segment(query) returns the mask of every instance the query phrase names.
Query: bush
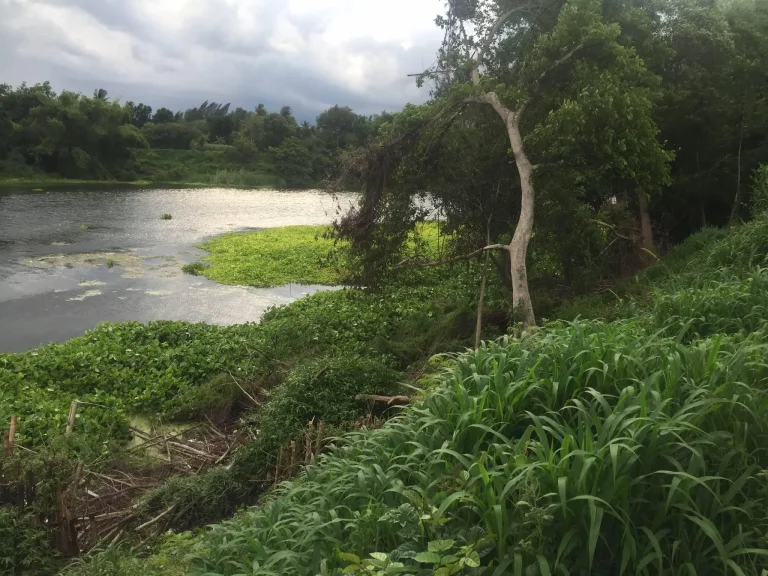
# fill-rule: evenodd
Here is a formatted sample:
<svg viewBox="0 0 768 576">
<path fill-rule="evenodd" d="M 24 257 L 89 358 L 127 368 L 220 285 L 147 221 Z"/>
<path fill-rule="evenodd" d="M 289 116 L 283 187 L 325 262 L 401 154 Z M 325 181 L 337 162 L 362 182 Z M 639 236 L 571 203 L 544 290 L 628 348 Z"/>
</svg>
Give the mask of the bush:
<svg viewBox="0 0 768 576">
<path fill-rule="evenodd" d="M 50 545 L 50 534 L 47 528 L 39 522 L 35 514 L 22 512 L 13 507 L 0 506 L 0 571 L 4 574 L 54 574 L 56 565 L 56 559 L 54 551 Z"/>
</svg>

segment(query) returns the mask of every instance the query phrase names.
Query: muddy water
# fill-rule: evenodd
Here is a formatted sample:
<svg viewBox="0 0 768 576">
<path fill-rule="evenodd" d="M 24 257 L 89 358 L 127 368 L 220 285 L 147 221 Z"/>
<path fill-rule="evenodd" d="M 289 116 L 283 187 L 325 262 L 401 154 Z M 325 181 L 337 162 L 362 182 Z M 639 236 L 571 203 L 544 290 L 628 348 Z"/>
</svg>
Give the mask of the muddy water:
<svg viewBox="0 0 768 576">
<path fill-rule="evenodd" d="M 47 342 L 66 340 L 107 321 L 180 320 L 226 324 L 256 321 L 266 309 L 328 287 L 295 284 L 269 289 L 223 286 L 203 278 L 182 274 L 181 266 L 206 254 L 194 246 L 210 237 L 226 232 L 302 224 L 311 225 L 329 223 L 354 202 L 354 194 L 333 197 L 316 191 L 288 192 L 262 190 L 202 189 L 105 190 L 86 189 L 80 190 L 37 192 L 0 190 L 0 352 L 25 350 Z M 173 215 L 171 220 L 160 219 L 166 213 Z"/>
</svg>

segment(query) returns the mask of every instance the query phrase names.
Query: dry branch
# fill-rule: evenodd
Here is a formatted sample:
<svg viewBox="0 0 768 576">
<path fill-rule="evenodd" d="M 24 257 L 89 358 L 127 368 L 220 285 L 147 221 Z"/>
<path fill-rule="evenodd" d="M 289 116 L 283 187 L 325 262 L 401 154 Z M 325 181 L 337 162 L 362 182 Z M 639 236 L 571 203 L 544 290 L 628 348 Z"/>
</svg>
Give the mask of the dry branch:
<svg viewBox="0 0 768 576">
<path fill-rule="evenodd" d="M 363 401 L 372 402 L 376 404 L 384 404 L 388 406 L 401 406 L 410 404 L 411 399 L 407 396 L 400 395 L 398 396 L 385 396 L 361 394 L 355 396 L 355 401 Z"/>
</svg>

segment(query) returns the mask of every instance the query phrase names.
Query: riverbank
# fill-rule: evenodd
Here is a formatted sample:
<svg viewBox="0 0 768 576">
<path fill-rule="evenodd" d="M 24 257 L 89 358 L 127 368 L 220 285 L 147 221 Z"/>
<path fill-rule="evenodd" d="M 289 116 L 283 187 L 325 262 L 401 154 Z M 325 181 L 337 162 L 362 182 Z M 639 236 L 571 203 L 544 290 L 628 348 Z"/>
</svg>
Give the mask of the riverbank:
<svg viewBox="0 0 768 576">
<path fill-rule="evenodd" d="M 134 436 L 132 421 L 137 415 L 159 427 L 169 421 L 224 423 L 218 433 L 235 428 L 243 431 L 221 461 L 222 466 L 202 467 L 198 475 L 180 475 L 130 504 L 141 503 L 131 514 L 131 525 L 138 526 L 158 515 L 157 508 L 172 509 L 156 527 L 182 529 L 224 519 L 242 505 L 254 502 L 265 489 L 264 482 L 284 446 L 302 436 L 307 421 L 323 422 L 324 436 L 334 436 L 370 412 L 368 404 L 354 400 L 359 395 L 396 395 L 409 392 L 400 384 L 432 370 L 426 360 L 434 353 L 460 349 L 470 343 L 474 326 L 468 306 L 477 293 L 475 272 L 464 265 L 430 273 L 417 282 L 395 283 L 384 293 L 342 290 L 309 297 L 268 312 L 260 323 L 225 327 L 177 322 L 128 323 L 107 325 L 63 344 L 49 345 L 22 354 L 0 354 L 0 422 L 17 416 L 16 444 L 39 453 L 40 474 L 54 460 L 62 477 L 68 477 L 82 460 L 86 470 L 111 477 L 116 463 L 127 474 L 165 465 L 152 453 L 125 452 L 125 441 Z M 309 270 L 314 263 L 318 276 L 327 274 L 316 257 L 333 245 L 314 227 L 286 228 L 244 234 L 240 237 L 252 247 L 255 235 L 277 255 L 282 244 L 291 244 Z M 265 251 L 244 269 L 260 284 L 278 284 L 295 273 L 296 262 Z M 72 441 L 59 442 L 66 423 L 67 406 L 76 399 L 81 405 Z M 39 526 L 13 536 L 16 550 L 19 538 L 43 538 Z M 212 273 L 230 268 L 226 260 L 213 260 Z M 22 525 L 28 511 L 19 511 L 12 521 Z M 39 501 L 34 513 L 45 513 L 47 502 Z M 224 238 L 227 243 L 237 242 L 234 236 Z M 30 560 L 16 555 L 18 562 Z"/>
<path fill-rule="evenodd" d="M 478 270 L 469 262 L 419 272 L 403 283 L 395 279 L 380 292 L 348 290 L 318 294 L 270 311 L 259 324 L 222 328 L 173 323 L 106 327 L 82 339 L 32 354 L 0 357 L 0 383 L 18 399 L 25 381 L 45 381 L 54 367 L 63 367 L 50 381 L 64 392 L 57 403 L 31 395 L 25 418 L 54 423 L 47 438 L 64 428 L 67 412 L 59 405 L 47 415 L 39 408 L 63 403 L 80 389 L 99 395 L 87 400 L 115 411 L 87 407 L 78 426 L 90 432 L 109 430 L 108 438 L 94 437 L 88 444 L 117 446 L 130 430 L 118 424 L 137 411 L 201 423 L 225 414 L 241 431 L 259 430 L 206 472 L 175 477 L 140 498 L 121 535 L 134 547 L 169 529 L 180 531 L 223 520 L 272 490 L 262 504 L 197 536 L 168 536 L 148 561 L 115 548 L 73 568 L 72 574 L 169 574 L 169 561 L 178 573 L 233 574 L 257 563 L 281 574 L 334 573 L 374 553 L 416 569 L 427 548 L 494 569 L 506 561 L 547 567 L 552 573 L 561 560 L 576 571 L 615 564 L 628 536 L 639 551 L 626 553 L 631 567 L 652 553 L 667 563 L 678 553 L 703 570 L 717 559 L 712 537 L 741 543 L 731 559 L 747 570 L 757 559 L 759 527 L 767 521 L 751 466 L 763 468 L 768 379 L 763 308 L 768 304 L 768 222 L 763 218 L 729 232 L 705 230 L 617 292 L 622 301 L 603 312 L 616 320 L 582 319 L 572 323 L 555 322 L 517 338 L 502 339 L 461 354 L 473 339 Z M 357 401 L 359 395 L 415 395 L 415 406 L 388 425 L 381 421 L 398 410 Z M 377 429 L 348 435 L 341 449 L 323 456 L 314 441 L 352 429 L 357 421 Z M 231 271 L 260 281 L 272 271 L 289 274 L 257 256 L 244 269 Z M 661 518 L 657 530 L 694 535 L 682 543 L 649 540 L 644 528 Z M 599 314 L 602 297 L 571 304 L 565 313 Z M 272 489 L 276 479 L 293 477 L 306 459 L 320 463 L 300 471 L 295 482 Z M 493 287 L 488 295 L 488 310 L 499 310 L 504 296 Z M 211 272 L 228 270 L 227 259 L 212 258 Z M 537 554 L 524 547 L 509 555 L 521 538 L 531 539 Z M 500 336 L 499 326 L 489 323 L 486 337 Z M 278 236 L 295 237 L 295 229 L 272 231 Z M 276 535 L 273 520 L 278 513 L 284 528 Z M 262 232 L 250 232 L 240 240 L 250 242 Z M 235 543 L 257 541 L 259 548 Z M 699 445 L 716 447 L 702 454 Z"/>
<path fill-rule="evenodd" d="M 248 190 L 269 189 L 274 189 L 274 186 L 268 185 L 214 184 L 207 182 L 170 181 L 139 180 L 129 181 L 107 180 L 87 180 L 49 177 L 21 178 L 5 178 L 0 175 L 0 190 L 16 189 L 38 191 L 46 191 L 68 189 L 75 187 L 102 188 L 156 188 L 160 187 L 173 188 L 227 188 Z"/>
<path fill-rule="evenodd" d="M 727 233 L 707 229 L 670 254 L 668 266 L 664 261 L 625 286 L 620 305 L 606 311 L 617 320 L 582 319 L 572 323 L 554 323 L 520 337 L 500 340 L 442 361 L 442 369 L 421 382 L 428 390 L 414 407 L 383 427 L 346 436 L 341 447 L 304 469 L 296 480 L 276 488 L 261 504 L 197 536 L 169 537 L 160 552 L 145 560 L 130 554 L 104 554 L 76 570 L 75 574 L 163 574 L 169 558 L 176 558 L 179 573 L 232 575 L 255 565 L 279 574 L 334 574 L 369 566 L 401 564 L 413 573 L 440 565 L 467 574 L 479 566 L 501 572 L 504 566 L 533 566 L 544 572 L 608 572 L 620 562 L 633 572 L 650 562 L 668 565 L 684 563 L 701 573 L 725 562 L 749 574 L 759 574 L 762 528 L 768 522 L 756 471 L 766 468 L 766 331 L 768 226 L 765 217 Z M 155 512 L 190 502 L 191 494 L 213 498 L 246 478 L 262 478 L 271 468 L 260 459 L 267 442 L 257 442 L 237 456 L 232 469 L 189 480 L 154 494 Z M 276 421 L 319 396 L 340 400 L 351 392 L 324 391 L 324 361 L 300 377 L 294 376 L 274 391 L 260 421 L 272 435 Z M 346 298 L 343 294 L 320 294 L 275 313 L 288 330 L 321 300 Z M 357 369 L 349 377 L 361 383 L 368 378 L 369 369 Z M 597 311 L 597 302 L 583 301 L 584 310 Z M 300 412 L 297 428 L 312 412 Z M 717 542 L 737 543 L 723 551 Z M 643 299 L 630 297 L 642 286 Z M 300 339 L 305 325 L 290 334 Z"/>
<path fill-rule="evenodd" d="M 247 189 L 270 188 L 285 188 L 285 182 L 275 174 L 275 169 L 269 161 L 268 155 L 252 161 L 244 162 L 233 157 L 230 145 L 207 145 L 204 150 L 138 149 L 134 151 L 135 161 L 133 170 L 117 174 L 118 178 L 107 180 L 74 179 L 48 173 L 31 166 L 5 166 L 7 172 L 0 171 L 0 189 L 6 188 L 43 189 L 55 187 L 84 186 L 155 187 L 159 186 L 180 187 L 222 187 Z"/>
</svg>

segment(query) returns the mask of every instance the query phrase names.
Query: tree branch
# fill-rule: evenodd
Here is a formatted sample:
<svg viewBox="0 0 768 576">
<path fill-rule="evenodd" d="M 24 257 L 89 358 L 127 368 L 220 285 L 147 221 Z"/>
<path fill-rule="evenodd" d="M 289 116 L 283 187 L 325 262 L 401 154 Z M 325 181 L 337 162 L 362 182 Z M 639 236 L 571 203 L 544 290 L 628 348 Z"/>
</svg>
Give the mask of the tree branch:
<svg viewBox="0 0 768 576">
<path fill-rule="evenodd" d="M 508 246 L 504 244 L 493 244 L 474 251 L 470 253 L 446 259 L 434 261 L 419 262 L 414 264 L 414 267 L 433 267 L 470 259 L 475 256 L 490 250 L 509 250 Z M 395 266 L 395 269 L 405 264 L 413 262 L 415 260 L 411 258 L 402 261 Z"/>
<path fill-rule="evenodd" d="M 522 116 L 526 108 L 532 97 L 539 93 L 542 81 L 554 70 L 569 60 L 580 50 L 584 48 L 585 44 L 581 43 L 578 45 L 563 56 L 554 62 L 546 69 L 541 73 L 534 83 L 530 96 L 525 100 L 517 112 L 518 116 Z"/>
<path fill-rule="evenodd" d="M 478 80 L 476 83 L 474 77 L 476 69 L 482 64 L 482 61 L 487 51 L 489 50 L 495 36 L 506 21 L 514 14 L 521 11 L 530 9 L 530 4 L 516 7 L 511 9 L 500 16 L 493 25 L 487 34 L 480 50 L 475 58 L 476 65 L 473 71 L 473 81 L 476 85 L 479 81 L 479 72 L 477 72 L 478 76 Z"/>
</svg>

